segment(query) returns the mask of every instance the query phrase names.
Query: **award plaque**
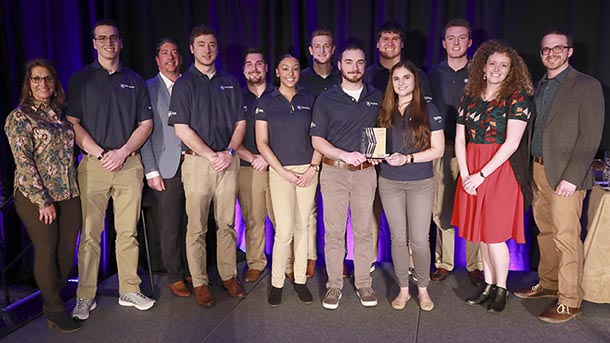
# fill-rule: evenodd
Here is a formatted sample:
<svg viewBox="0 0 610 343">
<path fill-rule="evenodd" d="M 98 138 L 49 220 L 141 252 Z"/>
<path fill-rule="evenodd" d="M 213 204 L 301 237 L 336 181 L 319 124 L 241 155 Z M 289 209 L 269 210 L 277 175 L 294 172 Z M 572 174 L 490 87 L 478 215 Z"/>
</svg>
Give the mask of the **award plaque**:
<svg viewBox="0 0 610 343">
<path fill-rule="evenodd" d="M 378 159 L 382 159 L 389 156 L 388 150 L 389 148 L 388 140 L 389 138 L 389 131 L 387 128 L 367 127 L 363 128 L 361 140 L 361 151 L 367 158 Z"/>
</svg>

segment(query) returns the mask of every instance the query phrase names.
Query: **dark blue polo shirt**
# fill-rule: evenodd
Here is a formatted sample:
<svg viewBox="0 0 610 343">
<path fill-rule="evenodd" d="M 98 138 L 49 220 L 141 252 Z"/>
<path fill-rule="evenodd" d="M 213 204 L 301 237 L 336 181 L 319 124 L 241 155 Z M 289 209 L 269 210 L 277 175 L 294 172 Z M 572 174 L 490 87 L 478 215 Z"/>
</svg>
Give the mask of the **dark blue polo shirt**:
<svg viewBox="0 0 610 343">
<path fill-rule="evenodd" d="M 271 149 L 283 166 L 310 164 L 313 153 L 313 149 L 309 133 L 312 117 L 312 110 L 314 98 L 310 95 L 298 91 L 290 103 L 276 88 L 271 92 L 261 97 L 258 102 L 255 112 L 255 120 L 266 121 L 268 126 L 268 142 Z"/>
<path fill-rule="evenodd" d="M 443 61 L 431 69 L 428 73 L 428 78 L 431 87 L 433 100 L 439 111 L 444 117 L 445 124 L 444 133 L 446 140 L 454 141 L 455 137 L 456 123 L 456 119 L 458 114 L 458 110 L 465 85 L 468 80 L 468 73 L 467 66 L 455 72 L 448 64 L 447 59 Z"/>
<path fill-rule="evenodd" d="M 116 73 L 110 74 L 96 60 L 72 75 L 68 86 L 67 99 L 68 104 L 66 114 L 79 119 L 81 125 L 100 147 L 108 150 L 117 149 L 123 146 L 137 127 L 139 122 L 152 119 L 152 109 L 145 81 L 136 73 L 121 65 Z"/>
<path fill-rule="evenodd" d="M 242 91 L 242 96 L 244 116 L 246 123 L 246 132 L 242 144 L 247 150 L 254 154 L 260 154 L 256 146 L 255 133 L 255 121 L 254 114 L 257 102 L 260 99 L 246 87 Z M 266 88 L 261 96 L 262 96 L 274 90 L 274 88 L 271 84 L 267 84 Z M 240 166 L 252 166 L 249 162 L 240 159 Z"/>
<path fill-rule="evenodd" d="M 173 88 L 169 111 L 168 125 L 186 124 L 197 133 L 202 140 L 214 151 L 223 151 L 228 145 L 234 132 L 235 124 L 239 121 L 244 120 L 240 87 L 237 80 L 232 76 L 218 70 L 211 79 L 192 65 L 186 73 L 177 80 Z M 183 144 L 183 150 L 188 148 Z"/>
<path fill-rule="evenodd" d="M 432 161 L 419 163 L 407 164 L 396 167 L 391 166 L 385 162 L 381 164 L 380 171 L 380 176 L 391 180 L 400 181 L 412 181 L 425 179 L 433 177 L 433 168 Z M 410 145 L 403 146 L 406 137 L 406 142 L 410 142 L 411 138 L 411 133 L 409 127 L 409 114 L 412 108 L 410 105 L 406 110 L 405 117 L 401 116 L 397 109 L 394 113 L 394 127 L 390 128 L 392 139 L 392 145 L 395 149 L 395 151 L 405 155 L 421 151 Z M 436 106 L 432 103 L 428 103 L 428 115 L 430 127 L 430 131 L 442 130 L 444 126 L 443 119 Z"/>
<path fill-rule="evenodd" d="M 336 84 L 340 84 L 342 79 L 340 72 L 334 67 L 333 68 L 331 73 L 325 78 L 316 73 L 312 66 L 305 69 L 300 72 L 300 77 L 298 85 L 299 89 L 311 95 L 315 98 L 320 94 L 325 91 L 331 88 Z"/>
<path fill-rule="evenodd" d="M 372 86 L 365 83 L 363 90 L 358 101 L 343 91 L 340 85 L 336 85 L 327 91 L 319 95 L 314 106 L 313 117 L 313 121 L 311 125 L 311 135 L 324 138 L 335 147 L 348 152 L 360 151 L 360 146 L 362 133 L 362 129 L 366 127 L 374 127 L 376 123 L 382 96 L 381 92 Z"/>
<path fill-rule="evenodd" d="M 383 93 L 385 92 L 390 75 L 390 70 L 386 69 L 386 68 L 378 62 L 366 68 L 364 78 L 365 82 L 370 84 L 379 90 Z M 432 92 L 431 92 L 428 80 L 425 74 L 421 69 L 417 68 L 417 74 L 421 82 L 422 90 L 425 98 L 428 102 L 432 100 Z"/>
</svg>

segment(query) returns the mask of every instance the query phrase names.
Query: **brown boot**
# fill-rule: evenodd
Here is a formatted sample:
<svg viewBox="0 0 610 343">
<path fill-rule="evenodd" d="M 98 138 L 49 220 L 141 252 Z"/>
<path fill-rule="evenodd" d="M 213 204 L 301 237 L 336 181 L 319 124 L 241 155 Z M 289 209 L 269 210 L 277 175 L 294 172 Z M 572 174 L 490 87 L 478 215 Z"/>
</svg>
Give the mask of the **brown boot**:
<svg viewBox="0 0 610 343">
<path fill-rule="evenodd" d="M 551 304 L 543 313 L 538 316 L 538 319 L 548 323 L 563 323 L 568 321 L 572 319 L 581 314 L 580 308 L 575 308 L 569 307 L 563 304 L 558 303 L 554 304 Z"/>
<path fill-rule="evenodd" d="M 197 303 L 201 306 L 209 308 L 210 307 L 214 306 L 214 299 L 211 291 L 208 285 L 201 285 L 203 286 L 195 287 L 194 289 L 195 299 Z"/>
<path fill-rule="evenodd" d="M 534 299 L 543 298 L 557 298 L 558 290 L 552 290 L 543 288 L 540 284 L 536 284 L 530 288 L 523 290 L 518 291 L 513 293 L 516 297 L 527 299 L 528 298 Z"/>
<path fill-rule="evenodd" d="M 244 290 L 239 282 L 236 277 L 232 277 L 231 279 L 224 281 L 223 280 L 223 285 L 226 290 L 227 290 L 229 295 L 234 298 L 243 298 L 246 294 Z"/>
</svg>

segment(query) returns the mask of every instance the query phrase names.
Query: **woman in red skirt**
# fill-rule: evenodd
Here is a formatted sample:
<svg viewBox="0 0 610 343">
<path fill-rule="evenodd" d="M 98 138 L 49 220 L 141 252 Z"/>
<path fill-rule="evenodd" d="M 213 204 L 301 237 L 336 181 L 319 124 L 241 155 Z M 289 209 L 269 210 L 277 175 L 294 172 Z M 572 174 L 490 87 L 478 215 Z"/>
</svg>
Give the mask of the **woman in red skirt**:
<svg viewBox="0 0 610 343">
<path fill-rule="evenodd" d="M 530 117 L 529 97 L 533 91 L 531 79 L 525 63 L 515 50 L 501 42 L 493 40 L 484 43 L 477 50 L 469 67 L 469 79 L 465 89 L 457 120 L 455 147 L 460 173 L 456 195 L 452 224 L 458 227 L 459 236 L 474 242 L 480 242 L 480 249 L 484 265 L 485 287 L 466 301 L 474 306 L 489 301 L 488 312 L 499 312 L 504 309 L 507 297 L 506 283 L 508 274 L 510 256 L 506 241 L 512 238 L 519 244 L 525 243 L 524 230 L 524 195 L 509 159 L 518 148 Z"/>
</svg>

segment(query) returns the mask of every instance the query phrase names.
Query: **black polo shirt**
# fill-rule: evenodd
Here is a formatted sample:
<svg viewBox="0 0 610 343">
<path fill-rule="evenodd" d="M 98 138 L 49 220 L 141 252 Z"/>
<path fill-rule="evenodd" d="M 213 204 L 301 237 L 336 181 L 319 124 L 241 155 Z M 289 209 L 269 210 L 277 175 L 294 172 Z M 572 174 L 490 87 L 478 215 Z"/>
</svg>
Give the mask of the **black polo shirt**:
<svg viewBox="0 0 610 343">
<path fill-rule="evenodd" d="M 253 154 L 260 154 L 256 146 L 255 133 L 255 121 L 254 114 L 257 102 L 260 99 L 246 87 L 242 91 L 242 96 L 244 116 L 246 123 L 246 132 L 242 144 L 245 148 Z M 271 84 L 267 84 L 266 88 L 261 96 L 261 97 L 275 89 Z M 240 159 L 240 166 L 251 166 L 249 162 Z"/>
<path fill-rule="evenodd" d="M 331 73 L 325 78 L 316 73 L 312 66 L 305 69 L 300 72 L 300 77 L 298 85 L 299 89 L 311 95 L 315 98 L 321 93 L 333 87 L 333 85 L 341 83 L 342 77 L 339 71 L 334 67 L 333 68 Z"/>
<path fill-rule="evenodd" d="M 268 142 L 271 149 L 283 166 L 310 164 L 313 153 L 313 149 L 309 133 L 312 117 L 312 110 L 314 99 L 312 96 L 304 93 L 299 90 L 290 103 L 276 88 L 271 92 L 261 97 L 258 102 L 255 112 L 255 120 L 267 121 L 268 129 Z"/>
<path fill-rule="evenodd" d="M 446 140 L 450 141 L 454 141 L 455 137 L 456 124 L 456 120 L 464 88 L 468 80 L 468 71 L 466 66 L 458 71 L 454 71 L 448 64 L 447 59 L 443 61 L 431 69 L 428 73 L 428 78 L 431 88 L 433 100 L 439 111 L 444 117 L 445 126 L 444 133 Z"/>
<path fill-rule="evenodd" d="M 400 181 L 412 181 L 425 179 L 433 177 L 433 170 L 432 161 L 403 165 L 397 167 L 391 166 L 385 162 L 381 164 L 380 171 L 380 176 L 391 180 Z M 397 109 L 394 113 L 394 127 L 391 128 L 392 145 L 395 149 L 395 151 L 405 155 L 421 151 L 410 145 L 402 146 L 405 138 L 406 142 L 410 142 L 412 136 L 409 127 L 409 115 L 413 107 L 409 106 L 406 111 L 405 116 L 401 116 Z M 443 119 L 436 106 L 432 103 L 428 103 L 428 118 L 430 126 L 430 131 L 442 130 L 444 126 Z"/>
<path fill-rule="evenodd" d="M 362 133 L 362 129 L 366 127 L 374 127 L 376 123 L 382 96 L 381 92 L 372 86 L 365 83 L 363 90 L 358 101 L 343 91 L 340 85 L 336 85 L 327 91 L 319 95 L 314 106 L 313 117 L 313 121 L 311 125 L 311 135 L 324 138 L 335 147 L 348 152 L 360 151 L 360 145 Z"/>
<path fill-rule="evenodd" d="M 186 73 L 178 79 L 173 87 L 169 110 L 168 124 L 173 126 L 175 124 L 186 124 L 197 133 L 202 140 L 214 151 L 223 151 L 228 145 L 234 132 L 235 124 L 239 121 L 244 120 L 240 87 L 237 80 L 232 76 L 218 70 L 211 79 L 192 65 Z M 188 148 L 183 144 L 183 150 Z"/>
<path fill-rule="evenodd" d="M 366 68 L 364 78 L 365 82 L 370 84 L 379 90 L 383 93 L 385 92 L 390 75 L 390 70 L 386 69 L 386 68 L 378 62 Z M 430 89 L 429 83 L 425 73 L 421 69 L 417 68 L 417 73 L 419 78 L 421 82 L 423 93 L 425 98 L 428 102 L 432 100 L 432 93 Z"/>
<path fill-rule="evenodd" d="M 152 119 L 152 109 L 145 81 L 136 73 L 121 65 L 116 72 L 109 74 L 96 60 L 72 75 L 68 86 L 67 99 L 68 104 L 66 114 L 79 119 L 81 125 L 100 147 L 108 150 L 117 149 L 123 146 L 137 127 L 139 122 Z"/>
</svg>

